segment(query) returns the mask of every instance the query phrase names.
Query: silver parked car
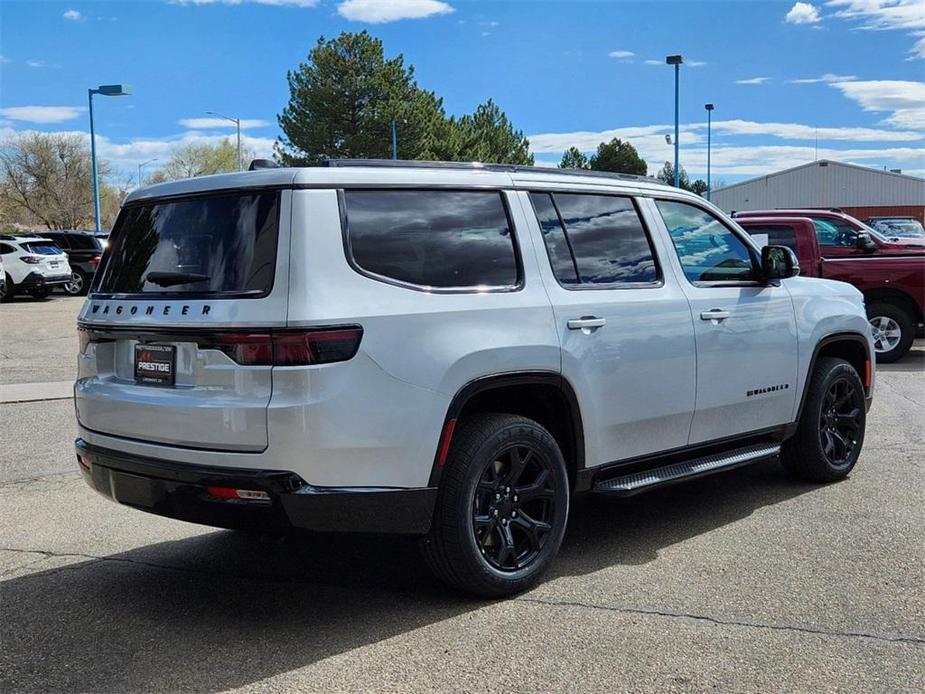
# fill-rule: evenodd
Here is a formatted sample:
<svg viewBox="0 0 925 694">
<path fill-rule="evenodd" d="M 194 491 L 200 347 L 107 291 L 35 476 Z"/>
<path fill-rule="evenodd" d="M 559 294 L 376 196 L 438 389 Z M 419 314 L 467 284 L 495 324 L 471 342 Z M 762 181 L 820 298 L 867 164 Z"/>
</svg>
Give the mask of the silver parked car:
<svg viewBox="0 0 925 694">
<path fill-rule="evenodd" d="M 874 382 L 873 346 L 860 292 L 845 283 L 800 278 L 793 252 L 777 245 L 761 249 L 732 220 L 701 198 L 645 178 L 514 167 L 368 161 L 299 169 L 272 169 L 164 183 L 128 195 L 79 322 L 81 346 L 75 394 L 79 433 L 76 457 L 88 483 L 111 499 L 145 511 L 222 527 L 417 534 L 431 568 L 450 585 L 482 595 L 506 595 L 533 585 L 560 548 L 573 494 L 627 495 L 777 456 L 792 473 L 816 481 L 835 481 L 849 474 L 860 454 Z"/>
</svg>

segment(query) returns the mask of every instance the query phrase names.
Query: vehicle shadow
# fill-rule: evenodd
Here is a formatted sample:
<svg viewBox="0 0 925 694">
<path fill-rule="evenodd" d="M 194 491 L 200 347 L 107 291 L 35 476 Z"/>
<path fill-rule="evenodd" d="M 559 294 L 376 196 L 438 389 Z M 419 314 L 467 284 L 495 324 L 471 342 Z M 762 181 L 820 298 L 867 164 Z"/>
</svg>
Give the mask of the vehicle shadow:
<svg viewBox="0 0 925 694">
<path fill-rule="evenodd" d="M 488 603 L 455 594 L 439 585 L 422 566 L 413 540 L 327 535 L 278 542 L 228 531 L 217 531 L 10 579 L 0 585 L 0 691 L 219 691 L 259 681 L 359 647 L 478 609 Z M 818 488 L 790 481 L 774 462 L 740 469 L 622 501 L 587 498 L 576 501 L 564 544 L 550 578 L 586 574 L 609 566 L 651 563 L 663 548 L 745 518 L 757 510 Z"/>
</svg>

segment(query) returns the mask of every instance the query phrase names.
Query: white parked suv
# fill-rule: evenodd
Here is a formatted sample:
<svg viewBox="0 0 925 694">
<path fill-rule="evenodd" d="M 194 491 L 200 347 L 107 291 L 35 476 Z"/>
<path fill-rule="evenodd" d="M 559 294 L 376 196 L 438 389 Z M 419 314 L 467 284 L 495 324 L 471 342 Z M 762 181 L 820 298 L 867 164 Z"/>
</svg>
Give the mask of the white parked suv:
<svg viewBox="0 0 925 694">
<path fill-rule="evenodd" d="M 0 289 L 0 300 L 8 300 L 18 293 L 25 293 L 40 299 L 47 297 L 55 286 L 62 286 L 71 281 L 71 270 L 67 255 L 51 241 L 37 237 L 0 236 L 0 257 L 2 257 L 5 281 Z"/>
<path fill-rule="evenodd" d="M 779 245 L 760 249 L 736 223 L 701 198 L 645 178 L 516 167 L 367 161 L 330 163 L 327 167 L 261 170 L 172 182 L 136 190 L 126 200 L 78 323 L 81 340 L 76 396 L 78 464 L 90 486 L 113 500 L 153 513 L 221 527 L 418 534 L 430 567 L 451 586 L 482 595 L 507 595 L 536 582 L 560 548 L 573 493 L 621 496 L 778 456 L 789 471 L 813 481 L 834 481 L 846 477 L 860 455 L 874 382 L 873 344 L 860 293 L 848 284 L 800 277 L 792 251 Z"/>
</svg>

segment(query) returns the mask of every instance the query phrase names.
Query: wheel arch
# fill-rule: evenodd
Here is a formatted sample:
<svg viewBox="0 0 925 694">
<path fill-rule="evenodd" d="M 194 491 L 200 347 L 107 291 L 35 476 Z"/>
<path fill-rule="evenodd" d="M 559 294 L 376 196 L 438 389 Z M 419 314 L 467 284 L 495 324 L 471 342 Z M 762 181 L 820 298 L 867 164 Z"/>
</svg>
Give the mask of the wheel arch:
<svg viewBox="0 0 925 694">
<path fill-rule="evenodd" d="M 824 357 L 834 357 L 843 359 L 851 364 L 858 373 L 865 388 L 865 396 L 869 399 L 871 382 L 868 369 L 873 369 L 873 361 L 867 337 L 859 333 L 851 332 L 831 334 L 820 339 L 815 346 L 804 382 L 797 413 L 796 422 L 800 422 L 814 371 L 819 358 Z"/>
<path fill-rule="evenodd" d="M 900 289 L 893 287 L 879 287 L 866 290 L 863 292 L 866 306 L 869 306 L 874 303 L 886 303 L 891 304 L 907 312 L 912 320 L 917 324 L 923 322 L 923 312 L 921 307 L 912 295 Z"/>
<path fill-rule="evenodd" d="M 429 483 L 431 487 L 439 486 L 444 461 L 451 445 L 456 422 L 470 414 L 490 412 L 522 415 L 534 420 L 546 428 L 556 440 L 565 458 L 570 484 L 573 489 L 576 473 L 585 467 L 585 451 L 582 418 L 577 397 L 571 384 L 559 372 L 545 371 L 522 371 L 493 374 L 474 379 L 460 388 L 451 401 L 446 414 L 434 458 Z"/>
</svg>

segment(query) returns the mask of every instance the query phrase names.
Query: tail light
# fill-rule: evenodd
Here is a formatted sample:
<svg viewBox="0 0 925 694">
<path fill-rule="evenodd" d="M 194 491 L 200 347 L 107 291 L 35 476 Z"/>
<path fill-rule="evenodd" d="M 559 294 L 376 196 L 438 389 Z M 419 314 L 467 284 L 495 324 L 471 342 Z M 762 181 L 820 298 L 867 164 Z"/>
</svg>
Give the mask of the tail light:
<svg viewBox="0 0 925 694">
<path fill-rule="evenodd" d="M 102 256 L 98 255 L 94 257 L 89 259 L 88 262 L 91 265 L 97 265 L 100 263 L 101 257 Z"/>
<path fill-rule="evenodd" d="M 324 364 L 349 360 L 357 353 L 363 332 L 360 326 L 343 327 L 316 329 L 301 331 L 285 331 L 266 333 L 223 333 L 198 342 L 201 349 L 215 349 L 223 352 L 238 364 L 246 365 L 298 366 Z"/>
<path fill-rule="evenodd" d="M 42 261 L 42 258 L 39 256 L 26 255 L 28 256 L 23 256 L 19 259 L 23 262 L 33 265 L 38 264 Z"/>
</svg>

